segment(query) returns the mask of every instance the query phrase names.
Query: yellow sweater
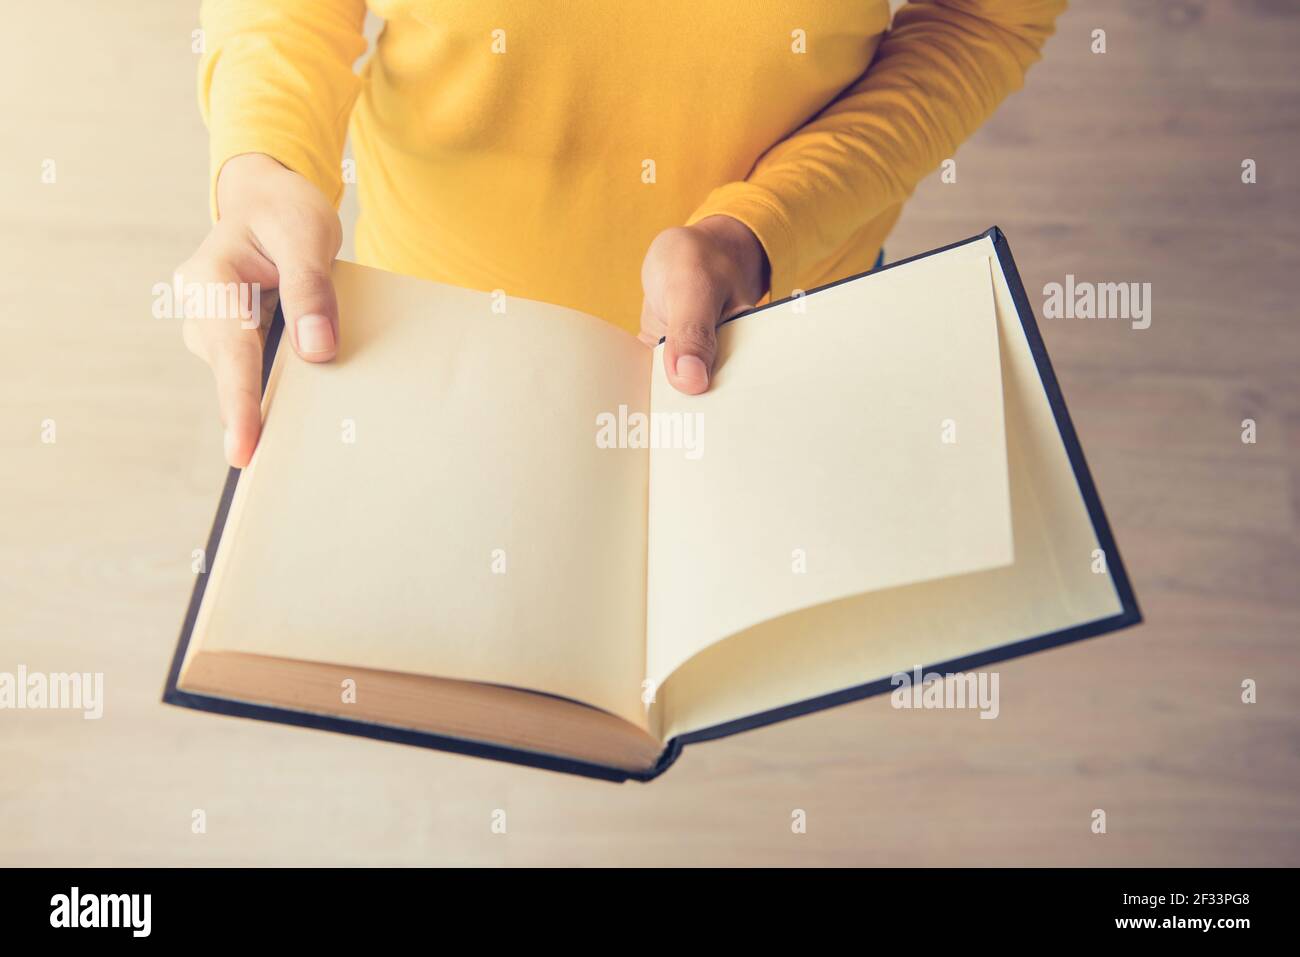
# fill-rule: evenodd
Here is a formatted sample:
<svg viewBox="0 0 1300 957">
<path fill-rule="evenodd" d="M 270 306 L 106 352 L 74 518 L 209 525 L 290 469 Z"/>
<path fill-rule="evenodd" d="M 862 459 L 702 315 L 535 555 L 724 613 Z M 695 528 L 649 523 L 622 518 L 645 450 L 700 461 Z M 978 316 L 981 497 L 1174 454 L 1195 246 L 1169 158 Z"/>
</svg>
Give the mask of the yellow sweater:
<svg viewBox="0 0 1300 957">
<path fill-rule="evenodd" d="M 350 125 L 360 210 L 355 246 L 361 262 L 394 271 L 576 307 L 635 332 L 641 315 L 640 263 L 650 240 L 662 229 L 722 212 L 748 224 L 769 254 L 774 298 L 868 269 L 908 195 L 1021 84 L 1066 0 L 940 0 L 907 3 L 892 20 L 886 0 L 369 0 L 386 27 L 359 77 L 352 66 L 364 51 L 365 0 L 206 0 L 202 12 L 206 51 L 200 65 L 200 102 L 210 131 L 213 180 L 227 158 L 262 151 L 309 178 L 337 204 L 344 189 L 343 144 Z"/>
</svg>

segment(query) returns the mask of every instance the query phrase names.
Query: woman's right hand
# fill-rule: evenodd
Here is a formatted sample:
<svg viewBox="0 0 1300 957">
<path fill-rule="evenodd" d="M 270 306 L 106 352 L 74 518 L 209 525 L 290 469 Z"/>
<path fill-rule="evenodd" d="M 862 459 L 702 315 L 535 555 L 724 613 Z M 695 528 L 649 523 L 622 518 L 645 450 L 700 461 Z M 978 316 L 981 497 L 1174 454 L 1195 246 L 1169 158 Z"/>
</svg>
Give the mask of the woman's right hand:
<svg viewBox="0 0 1300 957">
<path fill-rule="evenodd" d="M 205 290 L 237 283 L 242 290 L 255 284 L 262 290 L 278 289 L 285 322 L 285 332 L 295 352 L 306 361 L 325 362 L 335 357 L 338 340 L 338 309 L 330 277 L 332 264 L 341 244 L 341 225 L 335 210 L 313 183 L 263 154 L 250 153 L 230 158 L 221 169 L 217 187 L 219 219 L 194 254 L 176 270 L 180 289 L 199 283 Z M 226 459 L 233 467 L 247 466 L 259 438 L 263 331 L 256 320 L 243 321 L 237 316 L 195 316 L 187 310 L 183 328 L 185 345 L 209 365 L 216 383 Z"/>
</svg>

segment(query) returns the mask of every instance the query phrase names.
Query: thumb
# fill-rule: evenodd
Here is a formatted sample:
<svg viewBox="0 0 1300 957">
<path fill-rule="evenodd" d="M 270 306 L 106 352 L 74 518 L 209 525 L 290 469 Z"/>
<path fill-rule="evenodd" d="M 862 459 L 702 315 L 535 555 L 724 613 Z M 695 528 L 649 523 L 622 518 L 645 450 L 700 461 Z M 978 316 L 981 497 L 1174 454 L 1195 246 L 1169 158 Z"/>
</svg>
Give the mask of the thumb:
<svg viewBox="0 0 1300 957">
<path fill-rule="evenodd" d="M 338 307 L 330 276 L 330 258 L 310 258 L 290 255 L 277 258 L 280 300 L 285 320 L 285 327 L 295 350 L 303 359 L 314 362 L 328 361 L 336 355 L 338 340 Z"/>
<path fill-rule="evenodd" d="M 708 389 L 717 349 L 715 329 L 720 316 L 720 307 L 706 297 L 694 296 L 668 304 L 667 329 L 664 356 L 666 374 L 670 384 L 685 394 L 693 395 L 704 393 Z"/>
</svg>

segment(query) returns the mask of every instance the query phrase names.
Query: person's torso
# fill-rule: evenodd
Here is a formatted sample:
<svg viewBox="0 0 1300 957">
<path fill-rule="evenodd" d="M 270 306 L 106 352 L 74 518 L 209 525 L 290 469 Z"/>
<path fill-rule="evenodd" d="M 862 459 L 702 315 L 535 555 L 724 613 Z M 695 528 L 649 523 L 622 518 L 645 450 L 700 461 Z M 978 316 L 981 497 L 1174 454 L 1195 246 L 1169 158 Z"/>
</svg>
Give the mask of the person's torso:
<svg viewBox="0 0 1300 957">
<path fill-rule="evenodd" d="M 640 260 L 655 232 L 684 221 L 714 187 L 745 178 L 764 151 L 805 124 L 865 71 L 891 15 L 886 0 L 657 0 L 653 4 L 607 0 L 371 0 L 371 9 L 386 20 L 354 117 L 352 131 L 362 209 L 357 245 L 360 259 L 375 265 L 439 280 L 574 306 L 634 331 L 640 315 Z"/>
</svg>

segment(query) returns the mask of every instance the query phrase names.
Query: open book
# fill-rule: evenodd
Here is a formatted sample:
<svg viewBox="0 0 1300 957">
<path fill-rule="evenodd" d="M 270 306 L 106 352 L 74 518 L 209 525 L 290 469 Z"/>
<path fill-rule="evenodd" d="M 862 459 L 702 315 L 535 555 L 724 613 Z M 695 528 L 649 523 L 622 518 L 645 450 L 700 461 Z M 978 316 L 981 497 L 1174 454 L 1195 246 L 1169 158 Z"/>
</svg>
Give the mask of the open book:
<svg viewBox="0 0 1300 957">
<path fill-rule="evenodd" d="M 559 306 L 502 297 L 338 263 L 334 274 L 343 328 L 337 360 L 313 366 L 278 348 L 280 316 L 267 339 L 263 437 L 248 469 L 230 472 L 168 682 L 165 701 L 189 707 L 375 737 L 617 780 L 654 778 L 677 758 L 683 746 L 892 689 L 897 674 L 958 671 L 1139 622 L 1139 613 L 1004 237 L 997 231 L 752 311 L 719 327 L 719 360 L 707 395 L 684 397 L 666 383 L 662 354 L 606 322 Z"/>
</svg>

